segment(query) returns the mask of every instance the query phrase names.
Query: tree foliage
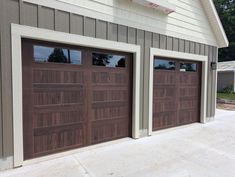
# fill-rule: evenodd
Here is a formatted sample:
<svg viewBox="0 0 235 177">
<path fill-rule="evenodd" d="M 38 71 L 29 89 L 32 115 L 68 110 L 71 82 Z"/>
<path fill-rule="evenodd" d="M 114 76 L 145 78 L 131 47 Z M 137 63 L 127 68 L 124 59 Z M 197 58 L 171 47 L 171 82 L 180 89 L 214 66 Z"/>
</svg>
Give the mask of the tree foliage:
<svg viewBox="0 0 235 177">
<path fill-rule="evenodd" d="M 67 58 L 64 54 L 63 50 L 60 48 L 55 48 L 54 50 L 50 55 L 48 59 L 48 62 L 52 62 L 63 63 L 67 63 Z"/>
<path fill-rule="evenodd" d="M 230 43 L 228 48 L 224 48 L 219 50 L 219 61 L 228 61 L 235 60 L 235 0 L 214 0 L 215 5 L 226 33 L 229 41 Z"/>
</svg>

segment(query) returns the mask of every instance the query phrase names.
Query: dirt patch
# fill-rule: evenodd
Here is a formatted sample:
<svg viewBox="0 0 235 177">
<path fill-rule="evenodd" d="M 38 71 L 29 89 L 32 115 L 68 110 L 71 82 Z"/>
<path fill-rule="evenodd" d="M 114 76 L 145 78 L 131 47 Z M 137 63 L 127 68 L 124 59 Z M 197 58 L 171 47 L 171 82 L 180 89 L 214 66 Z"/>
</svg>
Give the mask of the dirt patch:
<svg viewBox="0 0 235 177">
<path fill-rule="evenodd" d="M 217 107 L 218 109 L 222 109 L 226 110 L 235 111 L 235 104 L 219 103 L 217 103 Z"/>
</svg>

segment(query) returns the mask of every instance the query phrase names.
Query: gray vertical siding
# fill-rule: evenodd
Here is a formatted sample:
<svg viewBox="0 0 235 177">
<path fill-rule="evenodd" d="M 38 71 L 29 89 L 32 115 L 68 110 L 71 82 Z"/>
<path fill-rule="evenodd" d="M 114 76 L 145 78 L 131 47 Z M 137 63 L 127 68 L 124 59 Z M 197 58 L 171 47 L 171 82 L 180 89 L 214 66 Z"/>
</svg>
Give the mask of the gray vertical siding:
<svg viewBox="0 0 235 177">
<path fill-rule="evenodd" d="M 207 83 L 207 97 L 210 97 L 210 93 L 211 87 L 209 83 L 210 83 L 209 79 L 209 75 L 212 74 L 210 72 L 212 71 L 209 71 L 209 68 L 210 70 L 209 64 L 208 63 L 208 72 Z M 210 108 L 209 101 L 207 98 L 207 102 L 206 107 L 207 111 L 206 116 L 209 117 L 210 112 Z M 205 55 L 208 56 L 209 56 L 209 46 L 205 46 Z M 208 57 L 208 62 L 209 63 L 210 59 L 210 57 Z"/>
<path fill-rule="evenodd" d="M 160 46 L 160 34 L 153 33 L 153 39 L 152 46 L 155 48 L 159 48 Z"/>
<path fill-rule="evenodd" d="M 127 43 L 128 42 L 127 39 L 128 28 L 127 27 L 122 25 L 118 25 L 118 42 L 122 42 Z"/>
<path fill-rule="evenodd" d="M 2 140 L 3 136 L 2 123 L 2 103 L 1 105 L 2 101 L 1 103 L 2 97 L 2 83 L 1 79 L 0 80 L 0 158 L 3 154 L 3 138 Z M 1 42 L 0 45 L 0 69 L 1 67 L 1 52 L 2 54 L 1 49 Z M 1 40 L 1 31 L 0 33 L 0 42 Z M 0 27 L 0 32 L 1 30 L 1 25 Z M 0 78 L 1 78 L 1 73 L 0 74 Z M 1 2 L 0 5 L 1 7 Z"/>
<path fill-rule="evenodd" d="M 145 38 L 145 34 L 143 30 L 137 29 L 136 40 L 137 42 L 135 43 L 141 46 L 141 58 L 140 65 L 142 66 L 144 66 L 144 62 L 143 60 L 145 56 L 145 50 L 144 46 Z M 143 92 L 144 86 L 145 85 L 141 84 L 141 89 L 140 87 L 141 92 L 140 99 L 140 103 L 143 103 Z M 144 123 L 145 125 L 144 119 L 141 119 L 140 117 L 140 129 L 144 129 Z M 140 106 L 140 113 L 142 113 L 140 116 L 141 117 L 145 116 L 143 114 L 143 107 L 144 106 Z M 144 76 L 145 75 L 141 74 L 140 81 L 143 81 L 144 77 Z M 141 67 L 140 72 L 143 73 L 143 68 L 144 67 Z"/>
<path fill-rule="evenodd" d="M 33 4 L 25 3 L 21 2 L 22 7 L 21 11 L 22 11 L 24 12 L 22 13 L 23 12 L 19 13 L 21 14 L 21 18 L 22 24 L 30 26 L 37 27 L 38 25 L 38 8 L 37 6 Z"/>
<path fill-rule="evenodd" d="M 191 53 L 195 53 L 195 42 L 190 42 L 190 46 L 188 47 L 190 47 L 189 52 Z"/>
<path fill-rule="evenodd" d="M 2 123 L 3 137 L 2 139 L 3 143 L 2 147 L 4 156 L 11 156 L 13 153 L 13 132 L 12 128 L 13 124 L 12 117 L 12 95 L 11 74 L 11 43 L 10 38 L 11 40 L 10 25 L 12 23 L 19 23 L 19 7 L 20 9 L 19 2 L 16 0 L 3 0 L 1 8 L 1 10 L 3 13 L 3 20 L 1 24 L 2 26 L 1 47 L 1 66 L 2 88 L 2 116 L 3 118 Z"/>
<path fill-rule="evenodd" d="M 50 8 L 39 6 L 38 9 L 38 27 L 41 28 L 49 29 L 54 30 L 55 28 L 55 10 Z M 21 13 L 25 13 L 23 12 L 25 11 L 21 12 Z"/>
<path fill-rule="evenodd" d="M 118 25 L 117 24 L 109 23 L 108 24 L 108 32 L 107 30 L 108 34 L 108 40 L 117 41 L 118 35 Z"/>
<path fill-rule="evenodd" d="M 212 91 L 211 100 L 211 110 L 210 117 L 215 115 L 216 101 L 217 84 L 217 72 L 213 70 L 211 80 L 212 89 L 211 93 Z M 218 62 L 218 56 L 217 49 L 216 47 L 212 47 L 212 56 L 213 54 L 212 61 L 214 62 Z"/>
<path fill-rule="evenodd" d="M 176 51 L 184 52 L 184 40 L 180 40 L 176 38 L 173 38 L 173 50 Z"/>
<path fill-rule="evenodd" d="M 205 46 L 206 45 L 202 44 L 200 46 L 200 53 L 201 55 L 205 55 Z"/>
<path fill-rule="evenodd" d="M 143 72 L 143 77 L 144 79 L 142 83 L 143 85 L 143 91 L 147 91 L 148 90 L 149 80 L 149 73 L 150 67 L 149 69 L 150 63 L 149 59 L 150 57 L 150 47 L 152 47 L 152 33 L 150 32 L 145 32 L 144 48 L 144 52 L 143 65 L 144 63 Z M 143 101 L 141 103 L 143 104 L 141 105 L 143 108 L 143 113 L 142 118 L 144 117 L 145 119 L 143 119 L 143 123 L 142 127 L 143 129 L 147 129 L 148 125 L 148 120 L 146 118 L 148 117 L 148 112 L 149 102 L 147 98 L 149 97 L 149 93 L 148 92 L 144 92 L 142 96 L 143 96 Z"/>
<path fill-rule="evenodd" d="M 167 39 L 166 41 L 167 37 L 164 35 L 160 35 L 160 42 L 159 40 L 160 45 L 159 48 L 162 49 L 166 49 L 166 45 Z"/>
<path fill-rule="evenodd" d="M 0 74 L 0 157 L 4 156 L 3 155 L 3 134 L 2 123 L 3 119 L 2 114 L 2 100 L 1 102 L 2 98 L 2 82 L 1 71 Z M 3 68 L 1 67 L 2 57 L 2 47 L 1 49 L 2 43 L 1 37 L 2 35 L 2 31 L 3 25 L 2 27 L 3 19 L 3 14 L 1 6 L 2 8 L 3 6 L 3 1 L 0 1 L 0 68 Z"/>
<path fill-rule="evenodd" d="M 1 46 L 0 55 L 0 65 L 1 69 L 0 76 L 0 99 L 2 100 L 0 103 L 0 156 L 9 156 L 13 155 L 13 131 L 12 108 L 12 95 L 11 72 L 11 45 L 10 24 L 13 23 L 31 26 L 70 33 L 92 37 L 140 45 L 141 47 L 141 91 L 140 100 L 142 104 L 140 106 L 140 129 L 147 129 L 148 125 L 148 97 L 149 67 L 150 47 L 165 49 L 209 56 L 208 74 L 207 117 L 213 117 L 215 113 L 215 84 L 216 72 L 210 70 L 210 62 L 217 61 L 217 48 L 215 47 L 175 38 L 125 26 L 85 17 L 79 15 L 50 8 L 36 5 L 24 2 L 21 0 L 0 0 L 0 27 L 1 31 L 0 36 L 0 42 Z"/>
<path fill-rule="evenodd" d="M 96 22 L 96 37 L 99 38 L 103 39 L 107 39 L 107 35 L 108 23 L 104 21 L 98 20 Z"/>
<path fill-rule="evenodd" d="M 173 38 L 168 36 L 167 35 L 166 49 L 169 50 L 173 50 Z"/>
<path fill-rule="evenodd" d="M 96 37 L 96 20 L 88 17 L 85 17 L 84 26 L 84 35 L 87 36 L 92 37 Z"/>
<path fill-rule="evenodd" d="M 84 20 L 83 16 L 77 15 L 75 14 L 71 14 L 70 17 L 70 31 L 71 33 L 80 35 L 84 35 Z"/>
<path fill-rule="evenodd" d="M 70 14 L 67 12 L 61 11 L 59 10 L 55 10 L 55 30 L 58 31 L 65 32 L 69 33 L 70 31 Z"/>
<path fill-rule="evenodd" d="M 200 44 L 198 43 L 196 43 L 195 48 L 195 54 L 200 54 Z"/>
<path fill-rule="evenodd" d="M 187 53 L 190 53 L 190 42 L 189 41 L 185 41 L 184 51 Z"/>
<path fill-rule="evenodd" d="M 128 37 L 128 43 L 132 44 L 136 44 L 137 40 L 136 42 L 136 35 L 137 33 L 135 28 L 128 27 L 128 31 L 127 36 L 128 34 L 127 39 Z"/>
<path fill-rule="evenodd" d="M 212 81 L 213 81 L 212 79 L 213 73 L 211 69 L 210 68 L 210 63 L 212 60 L 213 55 L 212 52 L 212 48 L 210 45 L 208 48 L 208 58 L 209 62 L 208 69 L 208 93 L 207 91 L 208 97 L 212 99 Z M 212 102 L 210 102 L 209 98 L 207 101 L 208 110 L 207 108 L 207 116 L 210 117 L 212 113 Z"/>
</svg>

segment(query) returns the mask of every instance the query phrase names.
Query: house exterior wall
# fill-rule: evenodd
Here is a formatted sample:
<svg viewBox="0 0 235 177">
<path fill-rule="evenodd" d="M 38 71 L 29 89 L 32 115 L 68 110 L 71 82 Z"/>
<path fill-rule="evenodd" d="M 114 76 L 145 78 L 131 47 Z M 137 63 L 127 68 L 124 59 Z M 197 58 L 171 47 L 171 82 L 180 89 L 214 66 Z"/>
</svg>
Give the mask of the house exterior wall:
<svg viewBox="0 0 235 177">
<path fill-rule="evenodd" d="M 53 7 L 57 4 L 57 9 L 63 10 L 73 5 L 75 12 L 79 11 L 80 14 L 89 17 L 107 21 L 144 30 L 158 33 L 182 39 L 188 40 L 192 40 L 197 42 L 206 44 L 211 45 L 216 45 L 215 36 L 208 21 L 207 17 L 201 4 L 200 0 L 191 1 L 189 0 L 167 0 L 176 6 L 176 11 L 168 16 L 151 8 L 147 8 L 138 4 L 134 3 L 130 0 L 63 0 L 51 0 L 52 3 L 44 2 L 48 0 L 26 0 L 24 1 L 40 4 L 42 5 L 49 4 Z"/>
<path fill-rule="evenodd" d="M 140 119 L 140 129 L 144 134 L 142 135 L 147 135 L 148 123 L 148 90 L 150 58 L 150 47 L 195 54 L 205 55 L 209 57 L 208 75 L 207 112 L 208 119 L 215 115 L 216 71 L 212 71 L 210 67 L 210 62 L 217 62 L 217 47 L 196 42 L 172 37 L 157 33 L 143 30 L 123 25 L 100 20 L 60 10 L 26 2 L 19 0 L 0 0 L 0 15 L 1 43 L 0 52 L 1 70 L 0 74 L 1 78 L 0 83 L 0 96 L 1 100 L 0 105 L 0 158 L 13 156 L 13 120 L 12 116 L 13 112 L 12 107 L 12 95 L 11 48 L 11 34 L 10 27 L 11 23 L 19 24 L 58 31 L 108 40 L 140 45 L 141 47 L 141 79 L 140 79 L 142 87 L 140 91 L 141 92 Z"/>
<path fill-rule="evenodd" d="M 2 116 L 2 105 L 0 101 L 0 157 L 4 156 L 3 155 L 3 136 L 2 121 L 3 121 Z M 1 90 L 2 87 L 1 83 L 2 83 L 0 79 L 0 100 L 2 100 L 2 94 L 1 96 L 2 92 L 2 88 Z M 1 44 L 0 46 L 0 62 L 1 60 Z M 0 41 L 1 39 L 1 32 L 0 34 Z M 0 77 L 1 79 L 1 75 L 0 73 Z M 0 27 L 1 29 L 1 25 Z"/>
<path fill-rule="evenodd" d="M 224 88 L 229 87 L 231 86 L 233 90 L 235 89 L 234 86 L 235 80 L 234 71 L 218 71 L 218 75 L 217 88 L 218 91 L 223 91 Z"/>
</svg>

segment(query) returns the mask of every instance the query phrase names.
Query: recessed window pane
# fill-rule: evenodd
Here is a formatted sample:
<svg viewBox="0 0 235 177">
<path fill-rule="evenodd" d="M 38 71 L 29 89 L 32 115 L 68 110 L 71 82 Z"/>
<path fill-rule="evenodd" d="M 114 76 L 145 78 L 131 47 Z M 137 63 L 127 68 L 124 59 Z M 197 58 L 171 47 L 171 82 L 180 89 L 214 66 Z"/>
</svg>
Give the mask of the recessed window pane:
<svg viewBox="0 0 235 177">
<path fill-rule="evenodd" d="M 82 64 L 82 62 L 81 51 L 68 49 L 62 48 L 55 48 L 51 47 L 39 46 L 35 45 L 34 48 L 34 60 L 37 62 L 52 62 L 59 63 L 78 64 Z"/>
<path fill-rule="evenodd" d="M 109 67 L 125 67 L 126 58 L 125 56 L 117 55 L 113 55 L 101 53 L 92 53 L 93 65 Z"/>
<path fill-rule="evenodd" d="M 166 60 L 159 59 L 155 59 L 154 62 L 154 68 L 160 70 L 175 70 L 175 68 L 176 66 L 174 61 Z"/>
<path fill-rule="evenodd" d="M 180 71 L 183 72 L 196 72 L 197 70 L 197 64 L 195 63 L 180 63 Z"/>
</svg>

